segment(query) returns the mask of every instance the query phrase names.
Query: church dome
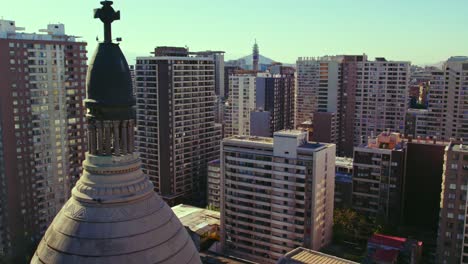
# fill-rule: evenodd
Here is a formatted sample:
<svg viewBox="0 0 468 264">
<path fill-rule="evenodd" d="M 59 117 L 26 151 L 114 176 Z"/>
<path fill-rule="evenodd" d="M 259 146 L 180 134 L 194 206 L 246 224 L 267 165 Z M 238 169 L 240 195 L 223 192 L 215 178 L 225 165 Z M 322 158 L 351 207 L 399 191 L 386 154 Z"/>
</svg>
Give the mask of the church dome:
<svg viewBox="0 0 468 264">
<path fill-rule="evenodd" d="M 176 264 L 193 263 L 200 263 L 199 255 L 188 233 L 170 208 L 153 190 L 153 185 L 140 169 L 140 163 L 137 154 L 128 154 L 124 156 L 102 156 L 88 155 L 84 165 L 85 171 L 72 192 L 72 196 L 55 218 L 40 243 L 31 263 L 36 264 L 72 264 L 76 263 L 115 264 L 172 263 Z"/>
</svg>

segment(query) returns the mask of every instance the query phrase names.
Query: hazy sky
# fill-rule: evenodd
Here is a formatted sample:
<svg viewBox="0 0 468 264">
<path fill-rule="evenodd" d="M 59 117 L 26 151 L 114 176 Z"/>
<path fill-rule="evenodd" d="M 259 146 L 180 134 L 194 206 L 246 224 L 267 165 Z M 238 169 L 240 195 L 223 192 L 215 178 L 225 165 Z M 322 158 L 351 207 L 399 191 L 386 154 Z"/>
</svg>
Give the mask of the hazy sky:
<svg viewBox="0 0 468 264">
<path fill-rule="evenodd" d="M 121 11 L 121 21 L 114 22 L 113 27 L 114 37 L 123 37 L 121 47 L 131 63 L 135 56 L 146 56 L 158 45 L 188 46 L 192 51 L 212 49 L 226 51 L 225 59 L 233 59 L 250 54 L 255 37 L 260 47 L 260 53 L 277 61 L 292 63 L 300 56 L 314 56 L 344 54 L 367 54 L 372 58 L 376 56 L 383 56 L 393 60 L 408 60 L 415 64 L 435 63 L 444 60 L 453 55 L 468 55 L 468 0 L 272 0 L 266 1 L 252 0 L 114 0 L 114 8 Z M 0 0 L 0 14 L 4 19 L 15 20 L 18 26 L 26 27 L 26 32 L 33 32 L 46 27 L 46 24 L 60 22 L 65 24 L 67 33 L 82 36 L 89 46 L 88 52 L 93 53 L 96 43 L 95 39 L 98 34 L 102 41 L 102 25 L 100 21 L 93 19 L 93 8 L 100 6 L 99 1 L 83 0 Z"/>
</svg>

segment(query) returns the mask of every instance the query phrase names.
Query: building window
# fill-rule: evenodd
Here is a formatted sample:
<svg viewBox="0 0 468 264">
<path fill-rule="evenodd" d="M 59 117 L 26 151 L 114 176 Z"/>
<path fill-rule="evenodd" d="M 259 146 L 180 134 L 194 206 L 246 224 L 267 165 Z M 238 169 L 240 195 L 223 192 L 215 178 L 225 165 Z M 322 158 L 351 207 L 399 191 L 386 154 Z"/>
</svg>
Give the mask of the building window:
<svg viewBox="0 0 468 264">
<path fill-rule="evenodd" d="M 454 217 L 453 213 L 449 213 L 447 214 L 447 218 L 453 219 L 452 218 Z"/>
<path fill-rule="evenodd" d="M 450 189 L 455 190 L 456 188 L 456 184 L 450 184 L 449 187 Z"/>
</svg>

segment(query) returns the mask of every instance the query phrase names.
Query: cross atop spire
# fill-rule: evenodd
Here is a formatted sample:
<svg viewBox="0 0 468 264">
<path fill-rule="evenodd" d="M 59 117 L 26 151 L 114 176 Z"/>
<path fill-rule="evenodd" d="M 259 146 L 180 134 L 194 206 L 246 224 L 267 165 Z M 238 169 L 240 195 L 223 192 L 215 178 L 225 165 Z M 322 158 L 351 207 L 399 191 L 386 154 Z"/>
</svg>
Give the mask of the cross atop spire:
<svg viewBox="0 0 468 264">
<path fill-rule="evenodd" d="M 112 7 L 113 1 L 102 1 L 100 2 L 102 6 L 103 7 L 96 9 L 94 9 L 94 18 L 99 18 L 104 24 L 104 42 L 107 43 L 111 43 L 112 41 L 111 23 L 115 21 L 116 20 L 120 20 L 120 11 L 115 11 Z"/>
</svg>

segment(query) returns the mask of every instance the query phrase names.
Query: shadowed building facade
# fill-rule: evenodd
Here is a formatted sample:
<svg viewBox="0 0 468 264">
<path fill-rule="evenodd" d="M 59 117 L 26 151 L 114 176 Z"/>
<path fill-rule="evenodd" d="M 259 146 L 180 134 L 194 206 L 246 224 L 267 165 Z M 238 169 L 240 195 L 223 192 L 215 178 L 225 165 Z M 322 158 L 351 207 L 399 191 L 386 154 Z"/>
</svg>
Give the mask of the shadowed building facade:
<svg viewBox="0 0 468 264">
<path fill-rule="evenodd" d="M 201 263 L 198 253 L 189 235 L 171 209 L 153 190 L 153 185 L 141 169 L 141 162 L 134 148 L 135 102 L 132 93 L 132 83 L 128 65 L 118 45 L 112 42 L 110 26 L 113 21 L 120 18 L 120 14 L 112 9 L 112 1 L 102 1 L 103 8 L 95 10 L 95 17 L 104 21 L 105 33 L 105 41 L 99 45 L 90 63 L 87 80 L 87 98 L 84 103 L 88 111 L 86 116 L 88 133 L 88 150 L 83 166 L 83 173 L 72 192 L 72 196 L 54 219 L 38 247 L 31 264 L 114 263 Z"/>
<path fill-rule="evenodd" d="M 138 57 L 136 67 L 137 99 L 137 132 L 136 141 L 138 150 L 141 154 L 144 172 L 148 175 L 155 186 L 155 190 L 171 205 L 176 205 L 182 203 L 200 206 L 205 206 L 207 198 L 207 167 L 209 162 L 219 157 L 219 144 L 221 137 L 221 125 L 215 124 L 215 65 L 212 57 L 190 56 L 187 48 L 175 47 L 157 47 L 155 51 L 155 57 Z"/>
</svg>

